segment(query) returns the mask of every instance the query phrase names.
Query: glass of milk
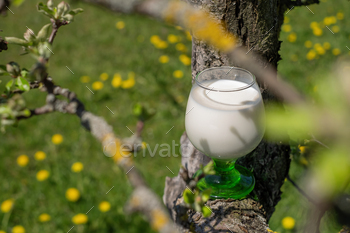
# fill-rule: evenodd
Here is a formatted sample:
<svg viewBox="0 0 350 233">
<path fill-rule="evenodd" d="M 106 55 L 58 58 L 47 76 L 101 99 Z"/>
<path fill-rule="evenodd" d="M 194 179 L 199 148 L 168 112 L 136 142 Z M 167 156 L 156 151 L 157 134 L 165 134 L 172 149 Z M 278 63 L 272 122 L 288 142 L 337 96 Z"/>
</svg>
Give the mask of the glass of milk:
<svg viewBox="0 0 350 233">
<path fill-rule="evenodd" d="M 185 126 L 188 137 L 193 145 L 200 151 L 214 160 L 215 175 L 207 175 L 198 182 L 197 186 L 201 190 L 212 189 L 211 198 L 228 198 L 239 199 L 247 195 L 253 190 L 255 182 L 254 176 L 250 171 L 243 167 L 235 164 L 236 160 L 254 150 L 260 142 L 264 134 L 264 107 L 260 91 L 254 76 L 248 71 L 240 68 L 232 67 L 217 67 L 207 69 L 198 74 L 191 90 L 187 105 L 185 120 Z M 200 176 L 202 172 L 201 170 L 196 173 L 196 176 Z"/>
</svg>

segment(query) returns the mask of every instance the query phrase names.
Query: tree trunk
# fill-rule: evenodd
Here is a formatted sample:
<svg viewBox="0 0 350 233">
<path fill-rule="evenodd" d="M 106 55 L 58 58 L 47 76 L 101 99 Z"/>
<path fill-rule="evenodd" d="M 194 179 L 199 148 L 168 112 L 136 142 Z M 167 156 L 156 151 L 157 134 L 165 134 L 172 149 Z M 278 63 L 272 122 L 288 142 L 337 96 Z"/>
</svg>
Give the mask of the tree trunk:
<svg viewBox="0 0 350 233">
<path fill-rule="evenodd" d="M 205 219 L 200 214 L 193 211 L 186 212 L 181 206 L 181 195 L 185 187 L 184 181 L 178 176 L 174 178 L 167 178 L 163 199 L 176 222 L 184 226 L 183 231 L 208 232 L 267 232 L 267 224 L 281 195 L 280 189 L 288 173 L 290 164 L 289 151 L 289 146 L 278 143 L 269 143 L 263 140 L 255 150 L 248 155 L 240 159 L 236 162 L 254 171 L 256 183 L 253 195 L 256 194 L 258 201 L 248 198 L 240 201 L 234 200 L 220 200 L 208 201 L 207 205 L 211 207 L 214 213 L 211 217 Z M 223 30 L 227 30 L 239 37 L 239 46 L 247 47 L 247 53 L 254 51 L 262 56 L 254 60 L 264 66 L 269 63 L 277 67 L 277 63 L 280 59 L 279 51 L 281 43 L 278 39 L 287 6 L 282 4 L 280 0 L 262 1 L 240 0 L 219 0 L 215 1 L 203 0 L 186 0 L 192 4 L 209 11 L 211 16 L 223 23 Z M 228 56 L 223 55 L 212 47 L 193 37 L 192 48 L 192 79 L 201 71 L 207 68 L 222 66 L 238 66 L 229 62 Z M 208 163 L 210 159 L 195 149 L 184 134 L 181 139 L 182 149 L 182 165 L 189 170 L 189 176 L 193 175 L 200 165 Z M 264 100 L 265 106 L 275 99 L 264 83 L 259 83 Z"/>
</svg>

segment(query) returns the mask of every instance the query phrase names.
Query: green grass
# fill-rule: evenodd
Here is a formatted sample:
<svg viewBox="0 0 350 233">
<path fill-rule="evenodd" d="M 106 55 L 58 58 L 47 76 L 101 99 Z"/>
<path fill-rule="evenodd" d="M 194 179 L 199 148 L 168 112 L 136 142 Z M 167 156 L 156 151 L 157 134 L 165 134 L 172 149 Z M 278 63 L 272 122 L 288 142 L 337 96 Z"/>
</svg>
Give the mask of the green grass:
<svg viewBox="0 0 350 233">
<path fill-rule="evenodd" d="M 191 42 L 187 40 L 184 32 L 173 27 L 143 16 L 118 14 L 87 4 L 73 2 L 71 7 L 82 7 L 86 11 L 75 18 L 75 22 L 70 25 L 60 28 L 52 48 L 54 54 L 50 59 L 49 72 L 56 84 L 69 88 L 76 93 L 88 110 L 105 118 L 114 128 L 115 133 L 121 137 L 132 136 L 126 125 L 134 132 L 137 118 L 132 115 L 132 108 L 135 103 L 142 103 L 156 110 L 156 115 L 146 123 L 143 134 L 144 140 L 153 149 L 156 144 L 178 142 L 184 130 L 184 115 L 187 97 L 191 86 L 191 68 L 182 64 L 178 58 L 182 53 L 176 50 L 174 43 L 165 49 L 156 49 L 150 42 L 151 35 L 158 35 L 165 41 L 170 33 L 180 36 L 189 51 L 185 54 L 190 55 Z M 108 158 L 103 154 L 101 146 L 89 133 L 81 127 L 78 117 L 59 113 L 52 113 L 21 121 L 17 127 L 8 127 L 6 134 L 0 134 L 0 178 L 1 182 L 0 202 L 10 198 L 15 198 L 15 204 L 7 225 L 2 219 L 7 217 L 5 213 L 0 213 L 0 229 L 9 232 L 14 225 L 23 225 L 28 232 L 67 232 L 73 225 L 71 218 L 78 213 L 86 213 L 91 207 L 95 206 L 88 214 L 89 222 L 84 226 L 74 228 L 71 232 L 154 232 L 138 213 L 130 216 L 124 214 L 123 207 L 132 191 L 124 173 Z M 297 34 L 296 43 L 291 43 L 286 40 L 289 33 L 282 32 L 281 37 L 283 41 L 281 50 L 282 60 L 279 64 L 279 72 L 304 93 L 312 93 L 317 85 L 318 78 L 329 72 L 337 58 L 330 51 L 316 59 L 310 61 L 305 58 L 308 50 L 303 44 L 307 40 L 317 43 L 328 41 L 333 48 L 341 48 L 341 56 L 348 56 L 350 28 L 346 27 L 350 11 L 346 6 L 347 1 L 341 0 L 335 5 L 328 1 L 316 6 L 309 6 L 314 14 L 304 7 L 295 8 L 288 13 L 293 32 Z M 15 14 L 10 13 L 0 21 L 0 36 L 22 36 L 27 26 L 36 32 L 45 24 L 49 22 L 48 18 L 35 12 L 36 1 L 26 1 L 19 7 L 10 7 Z M 144 158 L 141 151 L 134 159 L 149 185 L 161 198 L 166 176 L 174 176 L 166 167 L 167 166 L 176 174 L 180 166 L 180 157 L 162 157 L 157 154 L 153 158 L 147 153 Z M 304 225 L 309 203 L 288 183 L 282 187 L 283 195 L 270 222 L 271 229 L 280 232 L 288 232 L 281 226 L 281 219 L 286 216 L 292 216 L 296 221 L 296 232 Z M 324 17 L 334 15 L 339 11 L 344 12 L 344 19 L 336 21 L 340 31 L 334 35 L 325 28 L 321 37 L 314 36 L 309 26 L 312 21 L 321 22 Z M 0 53 L 0 63 L 5 64 L 10 61 L 15 60 L 23 67 L 30 68 L 34 61 L 28 56 L 19 56 L 22 48 L 10 45 L 9 50 Z M 113 88 L 110 83 L 114 73 L 120 73 L 125 80 L 129 72 L 135 72 L 136 85 L 129 89 Z M 23 95 L 31 109 L 45 104 L 45 93 L 35 90 Z M 99 80 L 99 75 L 105 71 L 110 78 L 104 82 L 104 88 L 92 94 L 86 87 L 91 88 L 92 82 Z M 78 202 L 68 202 L 65 197 L 65 191 L 71 187 L 76 187 L 82 195 Z M 323 232 L 334 232 L 340 229 L 331 216 L 326 218 L 322 225 Z M 290 174 L 297 181 L 301 180 L 305 170 L 301 165 L 293 161 Z M 42 182 L 37 181 L 35 175 L 41 168 L 50 171 L 50 178 Z M 19 167 L 15 159 L 22 154 L 29 155 L 30 161 L 26 167 Z M 76 160 L 84 163 L 84 170 L 80 173 L 74 173 L 69 169 Z M 106 200 L 113 206 L 109 212 L 101 213 L 97 208 L 99 203 Z M 55 133 L 63 134 L 64 140 L 62 144 L 54 145 L 50 140 Z M 47 154 L 46 160 L 38 162 L 34 158 L 34 153 L 40 149 Z M 51 221 L 44 223 L 38 222 L 38 216 L 42 213 L 51 214 Z M 182 70 L 185 78 L 177 79 L 173 77 L 174 70 Z M 169 55 L 169 63 L 161 64 L 158 60 L 161 55 Z M 82 75 L 88 75 L 92 80 L 87 84 L 79 82 Z M 119 31 L 114 25 L 119 21 L 125 21 L 125 28 Z M 9 78 L 0 84 L 1 90 Z M 105 193 L 113 186 L 115 187 L 106 195 Z M 66 67 L 74 71 L 74 76 Z M 110 107 L 114 114 L 105 107 Z M 174 126 L 168 134 L 165 133 Z"/>
</svg>

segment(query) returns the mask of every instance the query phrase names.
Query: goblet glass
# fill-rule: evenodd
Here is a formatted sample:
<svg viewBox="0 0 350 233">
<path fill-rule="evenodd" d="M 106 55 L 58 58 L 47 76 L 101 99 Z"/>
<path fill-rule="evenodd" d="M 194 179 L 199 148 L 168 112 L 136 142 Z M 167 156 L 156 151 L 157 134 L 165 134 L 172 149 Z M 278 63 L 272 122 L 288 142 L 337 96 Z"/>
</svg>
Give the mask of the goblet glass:
<svg viewBox="0 0 350 233">
<path fill-rule="evenodd" d="M 256 148 L 263 136 L 265 127 L 264 122 L 265 115 L 263 102 L 259 88 L 254 76 L 248 71 L 240 68 L 232 67 L 217 67 L 207 69 L 198 74 L 191 90 L 187 105 L 185 120 L 186 131 L 189 139 L 194 146 L 200 151 L 214 160 L 214 168 L 216 173 L 213 175 L 207 175 L 198 182 L 197 187 L 201 190 L 212 189 L 211 198 L 228 198 L 239 199 L 244 197 L 252 191 L 255 184 L 255 180 L 253 174 L 244 167 L 234 164 L 237 159 L 247 154 Z M 200 169 L 194 176 L 199 176 L 202 172 Z"/>
</svg>

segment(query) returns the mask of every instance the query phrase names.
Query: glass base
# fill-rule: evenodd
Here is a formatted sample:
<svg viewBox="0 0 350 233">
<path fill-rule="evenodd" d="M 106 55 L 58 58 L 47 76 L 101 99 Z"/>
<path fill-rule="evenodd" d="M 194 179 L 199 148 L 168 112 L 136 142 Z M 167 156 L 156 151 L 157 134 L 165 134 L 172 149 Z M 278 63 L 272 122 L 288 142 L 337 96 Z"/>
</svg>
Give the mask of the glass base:
<svg viewBox="0 0 350 233">
<path fill-rule="evenodd" d="M 198 181 L 197 186 L 201 191 L 208 189 L 212 189 L 211 196 L 210 194 L 210 199 L 225 199 L 229 198 L 236 199 L 241 199 L 248 195 L 254 188 L 255 183 L 255 179 L 252 173 L 247 169 L 243 167 L 238 165 L 234 165 L 233 169 L 228 171 L 222 172 L 218 172 L 216 168 L 217 173 L 214 175 L 207 175 L 203 178 Z M 195 177 L 200 175 L 203 173 L 202 170 L 199 170 L 195 173 Z"/>
</svg>

